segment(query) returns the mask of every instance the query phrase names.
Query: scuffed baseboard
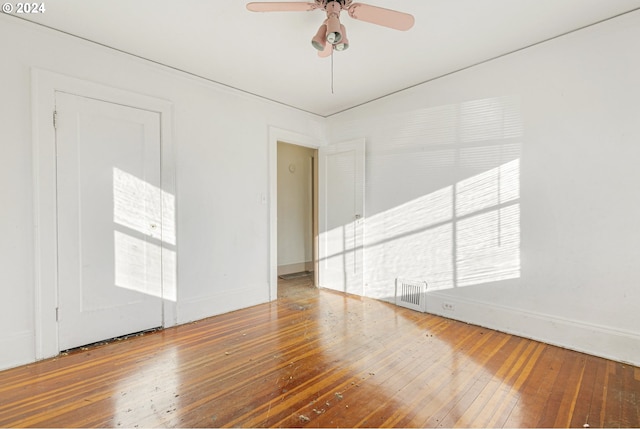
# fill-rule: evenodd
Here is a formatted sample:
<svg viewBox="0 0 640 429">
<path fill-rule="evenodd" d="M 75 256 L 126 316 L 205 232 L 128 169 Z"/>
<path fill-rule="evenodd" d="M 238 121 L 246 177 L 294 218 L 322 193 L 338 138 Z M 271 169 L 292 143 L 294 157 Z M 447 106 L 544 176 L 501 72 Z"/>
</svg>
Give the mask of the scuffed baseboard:
<svg viewBox="0 0 640 429">
<path fill-rule="evenodd" d="M 527 311 L 471 300 L 454 297 L 436 292 L 428 292 L 426 307 L 428 313 L 434 314 L 507 333 L 539 341 L 564 348 L 634 365 L 640 367 L 640 334 L 633 332 L 559 317 L 540 313 Z M 454 310 L 445 310 L 445 303 L 452 305 Z"/>
</svg>

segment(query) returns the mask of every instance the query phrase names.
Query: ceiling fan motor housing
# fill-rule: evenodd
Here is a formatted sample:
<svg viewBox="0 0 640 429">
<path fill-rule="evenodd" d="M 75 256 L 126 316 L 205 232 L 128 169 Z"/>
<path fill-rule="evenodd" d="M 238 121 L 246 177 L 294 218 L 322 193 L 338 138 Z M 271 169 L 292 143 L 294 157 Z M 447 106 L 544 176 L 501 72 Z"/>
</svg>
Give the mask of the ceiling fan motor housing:
<svg viewBox="0 0 640 429">
<path fill-rule="evenodd" d="M 331 3 L 338 3 L 342 9 L 345 9 L 349 7 L 353 1 L 354 0 L 315 0 L 315 2 L 318 8 L 326 10 L 327 5 Z"/>
</svg>

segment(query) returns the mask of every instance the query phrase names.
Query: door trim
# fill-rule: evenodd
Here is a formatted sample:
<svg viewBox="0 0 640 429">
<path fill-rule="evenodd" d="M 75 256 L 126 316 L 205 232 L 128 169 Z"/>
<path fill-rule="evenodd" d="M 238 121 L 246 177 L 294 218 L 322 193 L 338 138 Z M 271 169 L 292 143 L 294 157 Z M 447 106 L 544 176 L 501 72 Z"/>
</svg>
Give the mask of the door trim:
<svg viewBox="0 0 640 429">
<path fill-rule="evenodd" d="M 314 149 L 319 149 L 324 143 L 312 137 L 287 130 L 269 126 L 269 150 L 268 157 L 269 191 L 269 296 L 269 300 L 273 301 L 277 299 L 277 268 L 278 264 L 277 253 L 277 242 L 278 238 L 277 229 L 277 145 L 278 141 L 285 143 L 306 147 Z M 316 209 L 320 210 L 321 206 Z M 316 251 L 315 256 L 318 256 Z"/>
<path fill-rule="evenodd" d="M 39 360 L 58 355 L 58 329 L 56 317 L 58 286 L 57 260 L 58 256 L 57 229 L 57 201 L 55 131 L 53 125 L 53 113 L 55 109 L 55 92 L 58 91 L 160 113 L 161 150 L 161 189 L 175 196 L 175 158 L 173 142 L 173 106 L 171 102 L 107 86 L 32 67 L 31 72 L 32 135 L 34 207 L 34 294 L 35 358 Z M 163 323 L 165 327 L 177 324 L 176 308 L 178 303 L 168 300 L 163 300 Z"/>
</svg>

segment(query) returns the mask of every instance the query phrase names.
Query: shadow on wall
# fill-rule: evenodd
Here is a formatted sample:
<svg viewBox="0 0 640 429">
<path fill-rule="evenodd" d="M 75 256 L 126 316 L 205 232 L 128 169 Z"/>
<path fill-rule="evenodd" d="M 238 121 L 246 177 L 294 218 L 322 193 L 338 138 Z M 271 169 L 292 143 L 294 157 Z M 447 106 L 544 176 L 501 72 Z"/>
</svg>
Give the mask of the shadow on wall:
<svg viewBox="0 0 640 429">
<path fill-rule="evenodd" d="M 469 286 L 520 278 L 520 161 L 523 133 L 519 97 L 505 96 L 417 110 L 375 122 L 379 124 L 368 139 L 367 158 L 367 215 L 365 221 L 365 295 L 382 299 L 393 299 L 396 277 L 427 281 L 430 291 Z M 344 225 L 328 233 L 348 236 L 352 225 Z M 346 264 L 353 250 L 345 246 L 340 252 Z"/>
</svg>

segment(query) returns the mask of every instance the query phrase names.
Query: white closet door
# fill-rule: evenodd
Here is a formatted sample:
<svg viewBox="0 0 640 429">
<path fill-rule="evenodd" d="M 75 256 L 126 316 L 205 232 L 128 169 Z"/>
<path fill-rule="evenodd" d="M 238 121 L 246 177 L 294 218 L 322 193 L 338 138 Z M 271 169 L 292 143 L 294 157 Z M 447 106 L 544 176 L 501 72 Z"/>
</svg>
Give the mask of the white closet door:
<svg viewBox="0 0 640 429">
<path fill-rule="evenodd" d="M 56 131 L 57 161 L 58 253 L 59 276 L 58 289 L 59 349 L 63 350 L 155 327 L 162 326 L 162 194 L 160 187 L 160 114 L 98 100 L 56 92 L 57 127 Z"/>
</svg>

